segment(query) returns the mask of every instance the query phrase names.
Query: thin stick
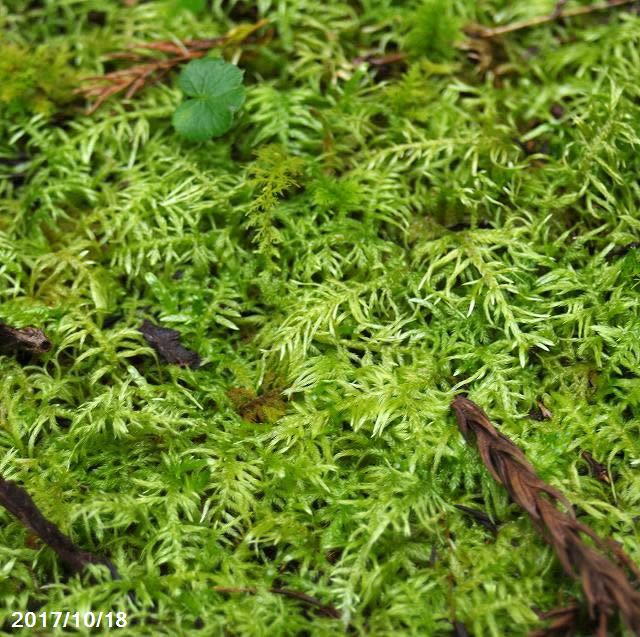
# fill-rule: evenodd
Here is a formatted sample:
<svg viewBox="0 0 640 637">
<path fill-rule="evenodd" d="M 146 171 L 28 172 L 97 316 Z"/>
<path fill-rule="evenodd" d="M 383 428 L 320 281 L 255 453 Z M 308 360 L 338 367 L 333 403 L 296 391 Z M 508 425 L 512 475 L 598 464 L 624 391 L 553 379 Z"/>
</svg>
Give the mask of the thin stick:
<svg viewBox="0 0 640 637">
<path fill-rule="evenodd" d="M 12 481 L 6 480 L 0 476 L 0 505 L 4 507 L 26 527 L 57 553 L 62 562 L 74 573 L 80 571 L 90 564 L 101 564 L 106 566 L 114 579 L 119 579 L 119 574 L 111 562 L 103 556 L 97 555 L 84 550 L 77 546 L 68 536 L 64 535 L 56 525 L 45 517 L 35 504 L 29 493 Z"/>
<path fill-rule="evenodd" d="M 521 30 L 556 21 L 562 19 L 575 17 L 624 6 L 636 3 L 638 0 L 610 0 L 607 2 L 600 2 L 590 5 L 552 12 L 552 13 L 496 27 L 487 27 L 475 24 L 468 25 L 465 29 L 466 33 L 471 36 L 485 39 L 489 39 Z"/>
<path fill-rule="evenodd" d="M 318 599 L 301 592 L 289 589 L 272 587 L 267 589 L 270 593 L 277 594 L 300 601 L 317 609 L 320 614 L 330 618 L 339 619 L 341 615 L 340 611 L 332 606 L 324 604 Z M 258 593 L 258 589 L 254 587 L 235 587 L 213 586 L 215 591 L 221 593 L 241 593 L 254 595 Z"/>
</svg>

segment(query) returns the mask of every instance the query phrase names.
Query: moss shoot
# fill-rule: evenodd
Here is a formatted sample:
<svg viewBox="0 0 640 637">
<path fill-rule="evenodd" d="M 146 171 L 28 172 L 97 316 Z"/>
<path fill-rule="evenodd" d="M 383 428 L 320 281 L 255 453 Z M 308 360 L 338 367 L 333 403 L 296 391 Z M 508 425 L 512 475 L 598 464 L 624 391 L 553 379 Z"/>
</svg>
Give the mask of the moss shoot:
<svg viewBox="0 0 640 637">
<path fill-rule="evenodd" d="M 567 578 L 549 547 L 461 437 L 448 405 L 464 391 L 523 449 L 542 478 L 564 492 L 596 533 L 617 540 L 640 563 L 640 186 L 640 16 L 624 7 L 540 25 L 490 40 L 466 42 L 461 27 L 471 22 L 492 26 L 552 13 L 555 3 L 548 1 L 242 1 L 7 0 L 0 8 L 4 39 L 0 49 L 0 324 L 42 329 L 52 345 L 45 353 L 0 354 L 0 476 L 23 485 L 43 513 L 84 550 L 109 557 L 122 579 L 97 565 L 71 578 L 55 555 L 5 510 L 0 510 L 0 625 L 7 629 L 15 609 L 127 611 L 127 635 L 450 635 L 454 624 L 477 636 L 519 636 L 541 626 L 537 613 L 581 597 L 579 585 Z M 212 38 L 268 18 L 262 36 L 215 51 L 243 69 L 246 100 L 225 136 L 197 144 L 178 137 L 170 119 L 183 98 L 175 72 L 134 95 L 112 97 L 90 116 L 77 92 L 81 79 L 126 67 L 126 61 L 104 57 L 136 43 Z M 139 330 L 145 320 L 179 334 L 179 346 L 198 355 L 198 367 L 166 362 Z M 328 617 L 272 588 L 298 591 L 339 609 L 342 619 Z M 608 467 L 611 483 L 595 479 L 582 452 Z"/>
</svg>

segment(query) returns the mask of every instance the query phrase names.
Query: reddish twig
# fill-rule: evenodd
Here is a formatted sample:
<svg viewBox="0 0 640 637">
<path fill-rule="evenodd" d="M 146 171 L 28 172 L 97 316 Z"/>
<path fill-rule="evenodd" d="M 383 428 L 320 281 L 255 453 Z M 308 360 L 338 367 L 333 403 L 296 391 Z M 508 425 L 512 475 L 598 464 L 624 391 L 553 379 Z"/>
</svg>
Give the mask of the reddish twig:
<svg viewBox="0 0 640 637">
<path fill-rule="evenodd" d="M 555 10 L 552 13 L 500 26 L 494 27 L 488 27 L 477 24 L 470 24 L 466 26 L 464 30 L 469 36 L 477 38 L 489 39 L 521 30 L 560 20 L 560 19 L 576 17 L 632 4 L 639 0 L 609 0 L 605 2 L 599 2 L 591 5 L 575 7 L 570 9 L 564 9 L 563 3 L 558 3 Z"/>
<path fill-rule="evenodd" d="M 634 589 L 625 572 L 625 566 L 637 576 L 639 572 L 617 542 L 600 538 L 590 527 L 577 520 L 570 503 L 562 493 L 542 480 L 521 450 L 508 438 L 496 430 L 482 409 L 467 398 L 458 395 L 452 404 L 461 432 L 468 441 L 474 437 L 483 462 L 495 480 L 504 485 L 515 502 L 525 509 L 532 521 L 551 545 L 566 573 L 580 581 L 587 603 L 589 615 L 598 625 L 598 637 L 606 635 L 608 619 L 617 611 L 632 634 L 640 635 L 640 593 Z M 588 537 L 593 547 L 584 542 L 582 537 Z"/>
<path fill-rule="evenodd" d="M 274 587 L 266 589 L 271 593 L 280 595 L 300 601 L 315 608 L 319 614 L 331 618 L 340 619 L 341 615 L 340 611 L 331 605 L 325 605 L 318 599 L 301 592 L 289 589 Z M 259 591 L 254 587 L 234 587 L 214 586 L 215 591 L 221 593 L 241 593 L 255 595 Z"/>
<path fill-rule="evenodd" d="M 186 62 L 203 57 L 213 48 L 246 42 L 258 43 L 259 41 L 250 37 L 269 22 L 265 18 L 252 25 L 240 27 L 232 30 L 226 35 L 214 38 L 187 40 L 182 42 L 164 41 L 137 44 L 124 51 L 110 54 L 108 58 L 112 60 L 124 60 L 133 64 L 129 68 L 113 71 L 103 75 L 84 78 L 87 85 L 76 89 L 75 93 L 80 94 L 93 101 L 87 110 L 87 114 L 92 114 L 108 99 L 115 95 L 124 93 L 125 98 L 130 99 L 143 88 L 157 82 L 163 78 L 174 68 Z M 158 53 L 169 56 L 163 59 L 148 57 Z"/>
</svg>

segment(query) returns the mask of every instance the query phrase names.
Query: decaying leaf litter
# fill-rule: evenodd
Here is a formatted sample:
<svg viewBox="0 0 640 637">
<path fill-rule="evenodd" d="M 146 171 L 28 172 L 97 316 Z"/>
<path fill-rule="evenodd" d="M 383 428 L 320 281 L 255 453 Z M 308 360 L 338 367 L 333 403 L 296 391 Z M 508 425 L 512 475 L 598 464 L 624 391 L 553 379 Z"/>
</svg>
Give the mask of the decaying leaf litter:
<svg viewBox="0 0 640 637">
<path fill-rule="evenodd" d="M 573 575 L 575 566 L 579 570 L 590 615 L 597 626 L 598 634 L 606 634 L 607 624 L 618 608 L 629 629 L 638 634 L 638 608 L 637 592 L 621 572 L 626 568 L 633 568 L 633 564 L 615 542 L 600 539 L 590 528 L 570 515 L 571 507 L 557 489 L 542 482 L 517 447 L 497 433 L 481 409 L 466 399 L 457 398 L 453 403 L 462 431 L 472 430 L 479 438 L 480 452 L 487 467 L 494 477 L 505 485 L 515 501 L 523 506 L 547 535 L 556 550 L 566 572 Z M 39 513 L 30 496 L 11 481 L 2 480 L 6 493 L 2 503 L 29 528 L 52 529 L 54 540 L 48 543 L 72 566 L 76 555 L 94 555 L 81 550 Z M 226 392 L 235 409 L 248 423 L 256 425 L 267 423 L 278 425 L 283 416 L 286 422 L 286 404 L 279 398 L 282 388 L 265 390 L 260 397 L 254 390 L 231 389 Z M 182 346 L 180 331 L 161 327 L 146 320 L 139 329 L 144 338 L 165 362 L 195 369 L 201 365 L 200 355 Z M 584 15 L 633 4 L 629 2 L 611 2 L 571 9 L 559 2 L 552 14 L 529 20 L 515 21 L 511 26 L 468 30 L 469 34 L 478 39 L 492 39 L 512 32 L 578 15 Z M 42 355 L 51 349 L 51 342 L 38 327 L 18 328 L 3 324 L 1 334 L 5 348 L 11 354 Z M 113 90 L 90 94 L 99 100 L 98 106 L 107 98 L 127 89 L 130 98 L 150 80 L 160 78 L 166 67 L 154 64 L 142 71 L 138 69 L 121 84 L 114 77 Z M 314 597 L 287 587 L 272 586 L 262 588 L 285 597 L 295 598 L 318 608 L 321 613 L 334 618 L 345 615 L 332 606 L 326 606 Z M 571 605 L 543 614 L 553 620 L 549 630 L 573 630 L 579 620 L 579 606 Z M 372 67 L 405 62 L 406 56 L 404 52 L 375 55 L 369 53 L 351 58 L 354 67 L 368 62 Z M 578 455 L 586 462 L 593 477 L 607 486 L 612 483 L 606 466 L 598 462 L 590 452 L 582 450 Z M 455 503 L 455 508 L 476 520 L 494 534 L 495 518 L 474 507 Z M 543 424 L 554 419 L 555 403 L 536 399 L 536 406 L 531 408 L 531 417 Z M 502 77 L 506 68 L 495 67 L 492 50 L 487 48 L 479 69 L 482 73 L 494 70 L 496 77 Z M 551 147 L 532 144 L 532 138 L 522 143 L 523 151 L 534 156 L 552 153 Z M 611 552 L 612 562 L 599 558 L 592 548 L 580 542 L 579 534 L 589 536 L 598 548 Z M 462 623 L 455 610 L 449 613 L 448 619 L 456 634 L 467 634 L 470 622 Z M 255 594 L 258 589 L 253 586 L 231 586 L 217 585 L 212 589 L 221 592 L 241 592 Z M 240 30 L 235 42 L 240 43 L 267 23 L 260 22 Z M 528 495 L 515 488 L 523 471 L 535 489 Z M 156 50 L 180 57 L 177 44 L 166 42 Z M 587 370 L 587 385 L 597 390 L 596 370 Z M 313 196 L 316 205 L 322 205 L 328 196 L 318 188 Z M 561 513 L 551 504 L 554 499 L 567 505 L 569 514 Z M 200 55 L 185 54 L 184 59 L 172 60 L 167 69 Z M 297 382 L 288 383 L 292 391 L 304 387 L 304 372 Z M 134 367 L 148 375 L 143 362 L 132 356 Z M 621 245 L 607 251 L 609 261 L 617 253 L 624 255 Z M 274 403 L 275 412 L 260 412 L 265 401 Z M 551 502 L 535 494 L 537 490 L 551 495 Z M 278 245 L 277 233 L 265 245 Z M 627 234 L 626 241 L 633 255 L 634 243 Z M 526 136 L 544 123 L 539 122 L 525 132 Z M 517 328 L 510 327 L 507 320 L 507 330 L 517 337 Z M 560 108 L 557 104 L 550 109 L 556 118 Z M 213 46 L 223 45 L 224 38 L 219 38 Z M 448 577 L 450 584 L 457 579 L 450 573 Z M 341 203 L 349 210 L 347 196 Z M 276 253 L 272 251 L 270 259 L 273 265 Z M 278 201 L 276 196 L 268 205 L 273 206 Z M 486 450 L 497 443 L 497 451 Z M 531 508 L 529 496 L 537 503 Z M 544 167 L 536 158 L 536 167 Z M 206 50 L 195 45 L 194 51 Z M 493 442 L 485 443 L 487 434 Z M 553 405 L 553 414 L 546 404 Z M 237 378 L 243 384 L 247 384 L 245 379 Z M 625 364 L 622 358 L 616 365 Z M 93 557 L 82 562 L 92 562 Z"/>
</svg>

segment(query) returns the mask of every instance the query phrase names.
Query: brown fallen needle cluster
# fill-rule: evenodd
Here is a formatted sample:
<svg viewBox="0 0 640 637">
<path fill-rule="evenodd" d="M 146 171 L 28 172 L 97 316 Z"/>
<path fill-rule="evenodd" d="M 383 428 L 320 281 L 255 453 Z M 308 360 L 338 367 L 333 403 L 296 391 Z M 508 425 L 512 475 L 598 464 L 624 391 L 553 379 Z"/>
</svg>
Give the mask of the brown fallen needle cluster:
<svg viewBox="0 0 640 637">
<path fill-rule="evenodd" d="M 483 462 L 495 480 L 503 484 L 515 502 L 522 507 L 553 548 L 566 573 L 580 581 L 586 599 L 590 617 L 596 622 L 598 637 L 604 637 L 607 633 L 608 620 L 617 610 L 630 632 L 640 636 L 640 594 L 629 581 L 625 569 L 630 571 L 640 582 L 640 572 L 616 542 L 599 537 L 590 527 L 577 520 L 570 504 L 563 494 L 543 481 L 520 449 L 508 438 L 496 430 L 482 409 L 467 398 L 458 395 L 452 404 L 461 432 L 469 442 L 474 436 Z M 588 545 L 583 538 L 589 538 L 592 545 Z"/>
<path fill-rule="evenodd" d="M 162 41 L 133 45 L 126 51 L 108 55 L 109 59 L 126 61 L 130 66 L 101 75 L 84 78 L 86 85 L 74 91 L 92 101 L 86 114 L 94 113 L 109 97 L 122 93 L 126 99 L 130 99 L 143 88 L 160 80 L 176 67 L 189 61 L 203 57 L 213 48 L 228 47 L 244 43 L 265 44 L 273 34 L 267 33 L 261 38 L 254 37 L 255 32 L 267 24 L 269 20 L 263 19 L 254 24 L 237 26 L 222 37 L 176 41 Z"/>
</svg>

